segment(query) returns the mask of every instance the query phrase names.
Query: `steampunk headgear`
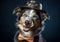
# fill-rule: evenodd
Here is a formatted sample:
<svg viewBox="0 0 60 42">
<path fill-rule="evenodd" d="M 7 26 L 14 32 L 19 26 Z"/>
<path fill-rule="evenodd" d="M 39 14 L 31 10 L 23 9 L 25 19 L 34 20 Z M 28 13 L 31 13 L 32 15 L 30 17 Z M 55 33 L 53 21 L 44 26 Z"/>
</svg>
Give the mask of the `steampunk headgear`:
<svg viewBox="0 0 60 42">
<path fill-rule="evenodd" d="M 43 10 L 42 9 L 42 4 L 36 1 L 32 0 L 28 2 L 27 2 L 25 6 L 20 6 L 15 9 L 16 11 L 17 12 L 22 10 L 23 9 L 34 9 L 42 11 L 40 12 L 44 12 L 47 13 Z"/>
</svg>

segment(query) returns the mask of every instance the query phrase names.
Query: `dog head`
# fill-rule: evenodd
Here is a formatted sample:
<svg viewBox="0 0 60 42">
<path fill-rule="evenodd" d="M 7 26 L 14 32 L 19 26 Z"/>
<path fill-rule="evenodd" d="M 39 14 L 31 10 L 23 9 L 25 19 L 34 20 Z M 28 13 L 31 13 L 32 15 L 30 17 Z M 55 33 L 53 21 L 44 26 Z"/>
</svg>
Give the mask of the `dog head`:
<svg viewBox="0 0 60 42">
<path fill-rule="evenodd" d="M 22 15 L 19 20 L 20 25 L 20 29 L 27 32 L 27 31 L 34 30 L 42 26 L 41 21 L 40 14 L 38 14 L 38 12 L 32 9 L 26 9 L 24 10 L 23 10 L 22 14 L 21 12 Z M 39 15 L 39 16 L 38 17 L 38 15 Z"/>
</svg>

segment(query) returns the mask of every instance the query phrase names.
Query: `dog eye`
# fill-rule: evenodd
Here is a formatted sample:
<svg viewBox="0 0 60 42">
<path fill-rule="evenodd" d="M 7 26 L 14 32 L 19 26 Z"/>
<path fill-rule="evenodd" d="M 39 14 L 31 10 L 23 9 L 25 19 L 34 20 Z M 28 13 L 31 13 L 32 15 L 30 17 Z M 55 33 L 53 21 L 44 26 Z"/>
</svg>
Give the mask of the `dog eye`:
<svg viewBox="0 0 60 42">
<path fill-rule="evenodd" d="M 33 16 L 33 20 L 38 20 L 39 19 L 38 16 Z"/>
<path fill-rule="evenodd" d="M 33 16 L 33 18 L 38 18 L 38 16 Z"/>
<path fill-rule="evenodd" d="M 23 14 L 24 17 L 27 17 L 27 15 Z"/>
<path fill-rule="evenodd" d="M 32 18 L 35 20 L 38 18 L 35 16 Z"/>
<path fill-rule="evenodd" d="M 37 20 L 35 19 L 37 18 L 33 17 L 34 20 Z"/>
<path fill-rule="evenodd" d="M 38 16 L 34 16 L 32 17 L 36 17 Z"/>
</svg>

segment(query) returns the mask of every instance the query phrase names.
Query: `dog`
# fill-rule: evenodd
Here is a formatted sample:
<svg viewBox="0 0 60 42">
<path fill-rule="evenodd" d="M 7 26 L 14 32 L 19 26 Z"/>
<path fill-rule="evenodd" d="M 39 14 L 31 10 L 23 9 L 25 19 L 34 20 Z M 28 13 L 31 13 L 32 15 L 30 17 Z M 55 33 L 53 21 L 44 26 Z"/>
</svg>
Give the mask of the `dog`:
<svg viewBox="0 0 60 42">
<path fill-rule="evenodd" d="M 48 17 L 47 14 L 47 12 L 42 10 L 40 9 L 42 9 L 42 5 L 41 5 L 35 1 L 29 1 L 29 3 L 28 1 L 26 5 L 29 7 L 24 6 L 26 7 L 20 7 L 20 6 L 15 9 L 13 13 L 14 13 L 18 16 L 17 21 L 17 26 L 19 29 L 16 33 L 14 37 L 14 42 L 46 42 L 43 38 L 41 34 L 41 33 L 44 29 L 44 23 Z M 39 8 L 39 6 L 40 6 L 40 7 Z M 41 10 L 38 10 L 39 9 Z"/>
</svg>

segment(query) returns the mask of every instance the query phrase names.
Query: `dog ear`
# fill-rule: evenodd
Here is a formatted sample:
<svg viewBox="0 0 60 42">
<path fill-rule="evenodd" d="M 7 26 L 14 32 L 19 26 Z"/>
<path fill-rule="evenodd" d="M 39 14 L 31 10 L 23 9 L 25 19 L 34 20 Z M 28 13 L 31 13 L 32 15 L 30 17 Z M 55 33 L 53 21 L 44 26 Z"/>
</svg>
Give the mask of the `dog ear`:
<svg viewBox="0 0 60 42">
<path fill-rule="evenodd" d="M 45 12 L 41 12 L 41 16 L 44 22 L 45 20 L 46 22 L 46 19 L 50 20 L 50 17 L 47 12 L 43 11 Z"/>
<path fill-rule="evenodd" d="M 18 16 L 21 12 L 22 9 L 20 8 L 22 7 L 18 7 L 13 10 L 13 14 L 16 14 Z"/>
</svg>

